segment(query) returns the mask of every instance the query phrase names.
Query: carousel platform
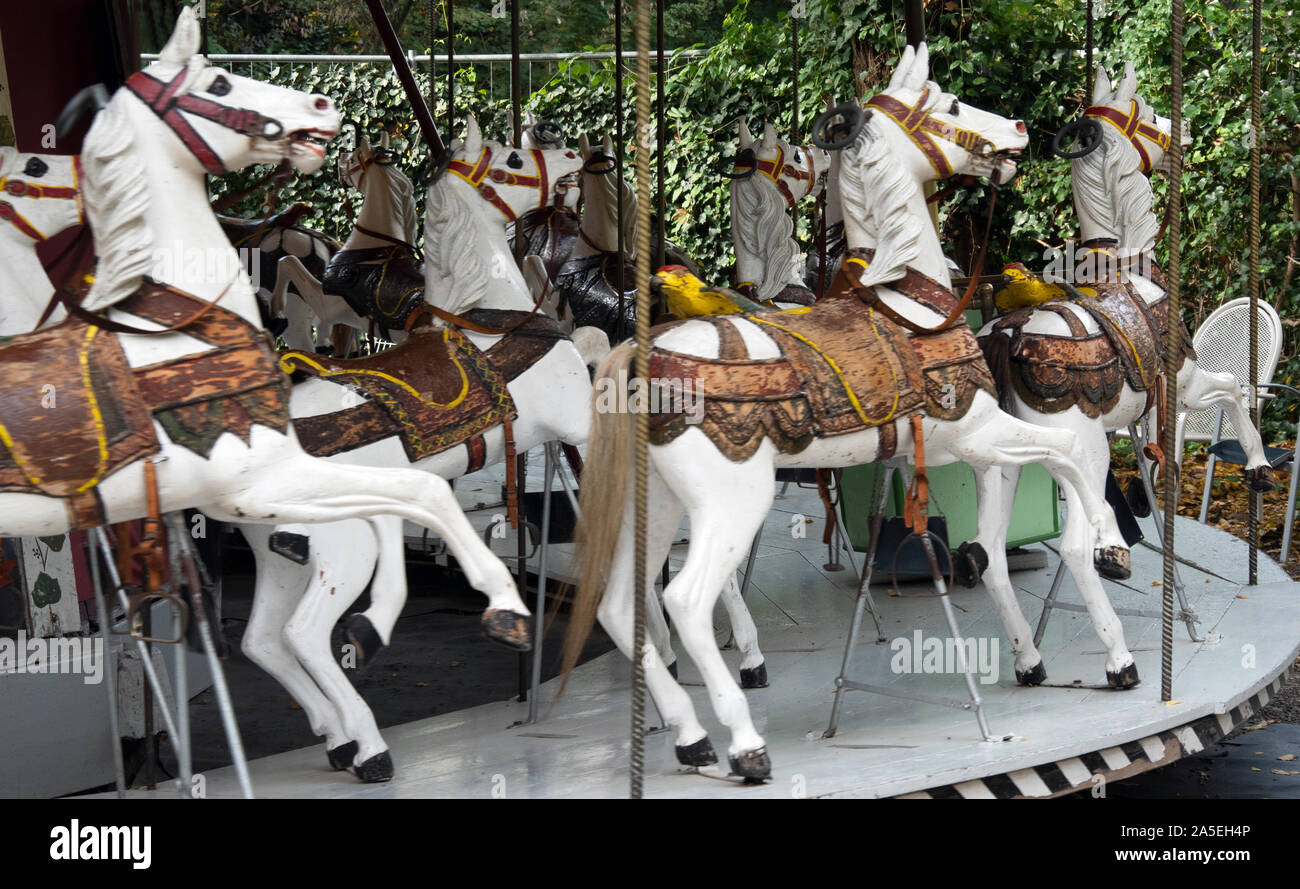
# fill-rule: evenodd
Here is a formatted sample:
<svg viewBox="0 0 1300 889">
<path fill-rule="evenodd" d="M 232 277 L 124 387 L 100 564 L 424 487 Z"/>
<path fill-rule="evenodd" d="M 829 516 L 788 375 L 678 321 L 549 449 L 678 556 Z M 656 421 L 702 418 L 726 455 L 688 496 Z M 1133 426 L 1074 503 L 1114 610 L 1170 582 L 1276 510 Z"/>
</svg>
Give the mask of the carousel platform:
<svg viewBox="0 0 1300 889">
<path fill-rule="evenodd" d="M 1160 622 L 1131 614 L 1122 617 L 1126 639 L 1136 658 L 1143 682 L 1127 692 L 1104 689 L 1104 653 L 1085 613 L 1067 609 L 1081 600 L 1067 576 L 1041 646 L 1049 676 L 1045 687 L 1019 687 L 1000 623 L 982 587 L 953 594 L 960 627 L 976 654 L 974 669 L 991 731 L 1000 740 L 984 741 L 971 712 L 874 693 L 848 691 L 836 736 L 824 738 L 855 598 L 854 570 L 829 571 L 816 492 L 791 486 L 766 522 L 747 600 L 758 627 L 771 685 L 745 694 L 773 761 L 773 780 L 763 785 L 744 785 L 722 765 L 696 771 L 676 764 L 671 734 L 659 729 L 648 736 L 645 792 L 648 797 L 1049 797 L 1128 777 L 1200 751 L 1255 715 L 1284 681 L 1300 650 L 1300 586 L 1262 555 L 1259 586 L 1245 587 L 1247 546 L 1227 534 L 1180 517 L 1176 526 L 1180 568 L 1204 641 L 1192 642 L 1182 623 L 1174 624 L 1174 704 L 1160 701 Z M 389 784 L 367 785 L 328 769 L 321 745 L 250 762 L 255 793 L 263 797 L 618 797 L 627 795 L 631 666 L 615 651 L 580 666 L 557 702 L 555 681 L 542 685 L 541 720 L 527 725 L 528 704 L 507 700 L 384 729 L 398 773 Z M 908 694 L 966 700 L 965 681 L 951 658 L 927 657 L 948 634 L 937 599 L 907 597 L 928 592 L 928 586 L 909 582 L 893 592 L 888 581 L 874 586 L 885 643 L 867 618 L 855 657 L 853 678 Z M 1161 555 L 1138 543 L 1130 581 L 1105 584 L 1120 614 L 1160 609 Z M 1047 551 L 1046 567 L 1012 573 L 1025 616 L 1035 625 L 1057 562 Z M 681 656 L 681 677 L 719 753 L 729 743 L 689 657 Z M 463 479 L 457 489 L 469 509 L 496 483 L 486 474 Z M 206 774 L 209 797 L 239 796 L 233 769 Z M 796 514 L 814 519 L 803 539 L 791 534 Z M 718 607 L 717 636 L 727 639 L 726 616 Z M 491 507 L 474 515 L 477 524 L 490 522 Z M 500 553 L 514 552 L 512 543 L 493 541 Z M 1149 540 L 1156 539 L 1151 519 L 1142 522 Z M 735 668 L 740 655 L 729 649 L 723 655 Z M 648 724 L 663 725 L 652 705 Z M 563 573 L 564 547 L 560 545 L 556 567 Z"/>
</svg>

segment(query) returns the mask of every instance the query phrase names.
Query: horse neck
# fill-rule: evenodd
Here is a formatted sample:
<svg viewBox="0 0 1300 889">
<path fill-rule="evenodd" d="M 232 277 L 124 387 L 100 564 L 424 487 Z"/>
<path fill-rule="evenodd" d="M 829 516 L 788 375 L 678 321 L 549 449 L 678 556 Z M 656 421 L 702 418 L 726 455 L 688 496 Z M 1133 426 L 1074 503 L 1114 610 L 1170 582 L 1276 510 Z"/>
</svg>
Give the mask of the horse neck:
<svg viewBox="0 0 1300 889">
<path fill-rule="evenodd" d="M 1122 220 L 1115 219 L 1109 209 L 1093 208 L 1088 196 L 1083 193 L 1079 183 L 1075 182 L 1072 187 L 1075 209 L 1079 219 L 1081 241 L 1086 242 L 1098 239 L 1109 239 L 1122 243 Z"/>
<path fill-rule="evenodd" d="M 469 198 L 474 221 L 471 230 L 460 235 L 474 250 L 487 274 L 484 295 L 474 304 L 474 308 L 527 311 L 533 310 L 533 304 L 528 288 L 506 237 L 504 221 L 499 212 L 480 198 L 475 191 Z M 452 278 L 447 279 L 439 265 L 440 256 L 437 251 L 430 251 L 424 259 L 431 266 L 425 280 L 438 281 L 449 290 L 455 292 L 473 282 L 459 282 Z M 426 292 L 426 301 L 439 306 L 452 302 L 435 292 Z M 471 189 L 468 185 L 457 181 L 449 185 L 454 188 Z"/>
<path fill-rule="evenodd" d="M 832 152 L 836 156 L 832 158 L 831 166 L 828 171 L 825 187 L 825 219 L 826 227 L 829 228 L 842 222 L 844 217 L 843 207 L 839 190 L 839 171 L 841 162 L 838 156 L 839 152 Z"/>
<path fill-rule="evenodd" d="M 619 226 L 615 189 L 610 189 L 600 180 L 604 178 L 598 174 L 584 173 L 583 193 L 584 199 L 580 223 L 581 236 L 571 252 L 571 258 L 580 258 L 617 251 Z M 624 214 L 635 214 L 635 199 L 630 200 L 625 195 L 624 204 Z M 633 245 L 625 244 L 625 252 L 632 252 Z"/>
<path fill-rule="evenodd" d="M 935 228 L 931 220 L 920 181 L 907 199 L 908 212 L 921 221 L 917 240 L 918 256 L 909 266 L 946 286 L 951 283 L 951 275 Z M 870 227 L 846 218 L 846 233 L 850 247 L 864 247 L 875 250 L 879 243 L 878 233 Z M 868 194 L 865 198 L 870 202 L 874 197 Z"/>
<path fill-rule="evenodd" d="M 404 230 L 403 214 L 394 197 L 394 190 L 389 187 L 384 172 L 379 172 L 372 166 L 368 171 L 364 181 L 363 200 L 360 214 L 354 229 L 344 244 L 344 249 L 360 249 L 392 245 L 390 241 L 366 233 L 361 229 L 367 229 L 400 241 L 408 241 L 408 233 Z"/>
<path fill-rule="evenodd" d="M 154 259 L 151 277 L 207 301 L 220 300 L 220 305 L 260 328 L 261 320 L 256 300 L 243 264 L 236 250 L 230 243 L 211 209 L 203 175 L 183 170 L 167 159 L 149 166 L 149 206 L 145 214 L 154 247 Z"/>
<path fill-rule="evenodd" d="M 788 211 L 782 214 L 777 224 L 783 227 L 785 238 L 793 245 L 792 258 L 789 268 L 776 270 L 780 286 L 766 289 L 771 292 L 763 292 L 768 273 L 769 264 L 777 260 L 765 253 L 750 251 L 744 244 L 740 232 L 752 230 L 763 223 L 760 219 L 746 217 L 733 193 L 731 205 L 733 240 L 736 259 L 735 267 L 736 279 L 738 283 L 752 283 L 760 288 L 760 297 L 766 299 L 775 296 L 785 284 L 803 284 L 798 260 L 799 248 L 793 237 L 793 222 Z M 763 181 L 759 188 L 776 188 Z M 760 243 L 766 243 L 765 237 L 755 239 Z"/>
<path fill-rule="evenodd" d="M 30 241 L 22 243 L 6 238 L 0 241 L 0 293 L 4 294 L 0 302 L 0 336 L 12 336 L 33 330 L 53 295 L 54 289 Z M 50 321 L 58 321 L 67 314 L 60 305 L 53 311 Z"/>
</svg>

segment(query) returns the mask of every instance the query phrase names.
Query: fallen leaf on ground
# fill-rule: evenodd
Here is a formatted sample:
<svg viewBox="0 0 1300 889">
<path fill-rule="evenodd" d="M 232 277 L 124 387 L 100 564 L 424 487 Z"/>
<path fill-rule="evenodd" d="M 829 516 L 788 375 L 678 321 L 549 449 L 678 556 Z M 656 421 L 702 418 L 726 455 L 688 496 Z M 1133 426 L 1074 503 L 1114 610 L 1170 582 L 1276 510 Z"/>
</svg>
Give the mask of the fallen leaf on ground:
<svg viewBox="0 0 1300 889">
<path fill-rule="evenodd" d="M 1297 756 L 1294 754 L 1287 754 L 1276 757 L 1278 761 L 1293 761 L 1297 759 Z"/>
<path fill-rule="evenodd" d="M 1265 729 L 1268 725 L 1268 721 L 1262 721 L 1252 725 L 1243 726 L 1243 731 L 1256 731 Z"/>
</svg>

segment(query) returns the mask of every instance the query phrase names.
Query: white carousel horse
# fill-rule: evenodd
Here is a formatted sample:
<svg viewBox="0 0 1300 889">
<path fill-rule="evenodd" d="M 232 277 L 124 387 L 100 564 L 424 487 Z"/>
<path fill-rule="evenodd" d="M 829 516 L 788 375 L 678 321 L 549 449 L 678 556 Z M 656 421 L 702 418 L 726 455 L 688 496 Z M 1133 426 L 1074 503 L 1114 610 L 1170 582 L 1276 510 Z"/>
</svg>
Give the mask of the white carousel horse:
<svg viewBox="0 0 1300 889">
<path fill-rule="evenodd" d="M 0 147 L 0 335 L 12 335 L 34 330 L 54 291 L 35 249 L 37 244 L 85 221 L 81 192 L 80 158 L 76 156 L 20 153 L 14 147 Z M 49 323 L 55 323 L 67 315 L 61 304 L 51 312 Z"/>
<path fill-rule="evenodd" d="M 346 188 L 355 188 L 364 195 L 361 211 L 350 235 L 339 249 L 348 250 L 404 246 L 414 253 L 418 218 L 411 181 L 394 162 L 388 148 L 389 136 L 384 132 L 379 148 L 373 148 L 364 136 L 353 151 L 340 155 L 338 165 L 339 178 Z M 298 257 L 289 255 L 279 260 L 274 291 L 271 302 L 273 316 L 286 318 L 288 325 L 282 337 L 290 349 L 311 349 L 322 335 L 338 324 L 364 333 L 370 323 L 350 307 L 346 301 L 324 291 L 319 270 L 310 271 Z M 297 299 L 288 297 L 289 286 L 294 288 Z"/>
<path fill-rule="evenodd" d="M 1080 267 L 1078 288 L 1087 288 L 1087 281 L 1126 281 L 1152 309 L 1151 314 L 1163 321 L 1165 289 L 1148 275 L 1160 276 L 1150 261 L 1160 227 L 1152 210 L 1153 194 L 1148 177 L 1152 171 L 1168 169 L 1171 121 L 1155 114 L 1138 92 L 1133 65 L 1127 64 L 1122 82 L 1114 90 L 1103 67 L 1098 68 L 1089 116 L 1096 119 L 1101 142 L 1094 150 L 1073 160 L 1071 173 L 1075 205 L 1080 218 L 1082 245 L 1090 250 Z M 1010 355 L 1002 348 L 1026 335 L 1071 338 L 1083 333 L 1097 338 L 1115 362 L 1114 392 L 1107 399 L 1075 392 L 1049 404 L 1040 400 L 1036 410 L 1009 378 L 999 380 L 1005 407 L 1017 417 L 1038 425 L 1069 430 L 1076 434 L 1087 459 L 1080 467 L 1094 484 L 1104 484 L 1111 460 L 1107 434 L 1142 419 L 1149 409 L 1147 391 L 1135 391 L 1094 315 L 1073 301 L 1051 302 L 1051 308 L 1022 308 L 987 325 L 978 334 L 996 375 L 1010 376 L 1009 364 L 1002 375 L 996 366 Z M 1231 375 L 1210 373 L 1198 367 L 1193 356 L 1186 356 L 1177 375 L 1181 410 L 1225 408 L 1232 416 L 1249 458 L 1246 478 L 1257 491 L 1272 489 L 1272 471 L 1265 459 L 1261 439 L 1249 419 L 1245 398 Z M 1001 476 L 1004 499 L 1012 497 L 1019 477 L 1019 467 L 1006 467 Z M 1132 322 L 1112 313 L 1134 352 L 1140 349 Z M 1160 362 L 1163 344 L 1138 360 Z M 1073 313 L 1075 330 L 1058 312 Z M 1047 675 L 1040 668 L 1033 681 L 1040 682 Z M 990 574 L 985 583 L 1005 582 Z M 1165 459 L 1178 461 L 1182 456 L 1174 453 Z M 1155 384 L 1163 390 L 1163 376 Z"/>
<path fill-rule="evenodd" d="M 778 452 L 771 426 L 761 427 L 751 457 L 733 460 L 697 425 L 681 425 L 672 438 L 649 446 L 647 573 L 660 565 L 683 513 L 689 514 L 692 534 L 686 563 L 662 597 L 687 650 L 703 674 L 717 717 L 732 731 L 728 752 L 732 770 L 749 780 L 764 780 L 772 770 L 762 737 L 754 727 L 743 693 L 737 688 L 717 650 L 711 626 L 712 606 L 727 577 L 735 570 L 772 504 L 775 468 L 860 465 L 878 458 L 886 431 L 896 429 L 896 453 L 913 453 L 913 434 L 906 424 L 869 426 L 837 435 L 813 435 L 801 451 L 798 442 Z M 889 113 L 872 114 L 843 158 L 842 189 L 850 247 L 875 249 L 860 286 L 878 286 L 879 302 L 915 323 L 933 326 L 943 317 L 886 286 L 914 269 L 945 286 L 951 280 L 925 205 L 921 182 L 955 171 L 986 176 L 1015 169 L 1009 158 L 1027 145 L 1024 124 L 966 106 L 928 80 L 928 55 L 924 44 L 915 54 L 909 46 L 884 94 L 886 100 L 921 116 L 928 127 L 915 142 Z M 1113 515 L 1095 485 L 1076 467 L 1084 455 L 1073 433 L 1037 428 L 999 412 L 996 399 L 980 387 L 959 419 L 943 420 L 921 414 L 926 455 L 931 463 L 966 462 L 978 468 L 1040 461 L 1058 479 L 1070 505 L 1061 549 L 1079 585 L 1099 584 L 1093 562 L 1113 576 L 1127 576 L 1128 554 Z M 634 521 L 627 468 L 632 454 L 633 412 L 596 401 L 586 473 L 604 483 L 583 485 L 581 580 L 566 644 L 566 667 L 573 665 L 578 646 L 595 614 L 625 655 L 632 656 Z M 652 362 L 672 359 L 705 365 L 719 354 L 722 324 L 730 324 L 755 362 L 780 358 L 780 348 L 757 314 L 684 322 L 653 338 Z M 647 687 L 676 736 L 678 760 L 691 766 L 716 762 L 716 756 L 686 694 L 648 648 L 645 656 Z M 1002 551 L 999 490 L 980 502 L 980 541 L 989 553 Z M 1107 671 L 1118 675 L 1133 664 L 1116 622 L 1096 626 L 1109 651 Z M 598 371 L 597 390 L 627 371 L 634 350 L 625 344 L 612 352 Z M 804 318 L 836 311 L 839 300 L 825 300 L 805 311 Z M 1015 646 L 1028 635 L 1010 633 Z M 641 594 L 654 582 L 647 575 Z M 1005 616 L 1007 602 L 996 602 Z"/>
<path fill-rule="evenodd" d="M 371 660 L 388 642 L 406 599 L 401 520 L 374 521 L 375 534 L 363 521 L 277 529 L 279 534 L 292 534 L 306 559 L 301 565 L 273 552 L 268 528 L 243 527 L 258 564 L 254 606 L 243 640 L 244 653 L 274 676 L 302 706 L 316 734 L 325 736 L 329 762 L 337 768 L 352 767 L 363 780 L 380 781 L 392 778 L 392 762 L 372 714 L 330 652 L 331 629 L 375 575 L 370 608 L 349 618 L 346 631 L 362 660 Z M 536 186 L 503 184 L 494 174 L 512 174 L 524 181 L 550 182 L 581 167 L 577 155 L 565 149 L 523 152 L 482 140 L 471 116 L 465 143 L 454 147 L 451 168 L 428 189 L 426 293 L 429 304 L 459 314 L 511 312 L 526 316 L 534 305 L 506 242 L 505 221 L 538 201 Z M 591 386 L 584 358 L 567 338 L 557 337 L 550 350 L 507 385 L 518 414 L 512 425 L 513 445 L 520 453 L 550 440 L 576 445 L 586 442 Z M 457 444 L 412 462 L 399 438 L 393 434 L 331 458 L 332 462 L 411 467 L 449 480 L 508 458 L 504 430 L 499 423 L 482 432 L 482 450 L 471 460 L 471 450 Z M 335 418 L 343 405 L 364 403 L 345 383 L 314 377 L 294 386 L 290 408 L 293 418 Z M 492 204 L 459 171 L 479 165 L 479 179 L 495 182 Z M 466 336 L 484 352 L 503 338 L 465 329 Z M 384 370 L 384 357 L 400 354 L 400 348 L 366 360 L 371 373 Z M 527 344 L 513 339 L 516 349 Z"/>
<path fill-rule="evenodd" d="M 793 236 L 794 224 L 791 213 L 799 201 L 816 194 L 831 163 L 830 154 L 821 148 L 796 146 L 779 139 L 771 123 L 765 124 L 762 140 L 754 140 L 746 124 L 742 121 L 739 128 L 740 155 L 737 159 L 737 169 L 747 171 L 743 176 L 733 171 L 730 184 L 732 236 L 736 257 L 735 273 L 737 290 L 757 302 L 773 301 L 781 308 L 812 304 L 816 297 L 803 283 L 803 260 L 799 246 Z"/>
<path fill-rule="evenodd" d="M 181 406 L 217 407 L 217 423 L 199 422 L 153 400 L 139 403 L 146 412 L 134 435 L 156 437 L 158 455 L 149 455 L 151 441 L 110 463 L 117 441 L 107 442 L 95 408 L 99 429 L 71 429 L 90 444 L 89 477 L 79 488 L 65 477 L 57 492 L 28 477 L 40 493 L 0 493 L 0 536 L 40 535 L 143 517 L 151 513 L 149 476 L 156 476 L 157 510 L 164 513 L 194 506 L 225 522 L 274 521 L 313 523 L 397 515 L 430 529 L 450 543 L 472 584 L 513 620 L 528 614 L 508 570 L 477 537 L 445 481 L 422 471 L 338 465 L 309 456 L 300 446 L 282 397 L 283 378 L 261 345 L 258 308 L 248 277 L 209 207 L 203 176 L 288 159 L 300 170 L 313 173 L 324 161 L 323 145 L 336 134 L 340 119 L 331 99 L 257 82 L 212 66 L 198 53 L 199 27 L 193 8 L 185 7 L 158 60 L 129 79 L 97 116 L 85 140 L 83 196 L 99 259 L 95 279 L 82 305 L 107 317 L 85 327 L 84 342 L 118 340 L 127 374 L 155 382 L 165 379 L 143 373 L 150 368 L 182 374 Z M 223 363 L 231 348 L 210 346 L 248 333 L 250 341 L 239 354 L 259 372 L 264 354 L 266 373 L 249 393 L 221 388 L 236 367 Z M 169 328 L 154 319 L 170 317 L 156 308 L 136 315 L 158 291 L 186 306 L 197 303 L 203 314 L 181 311 Z M 11 381 L 5 396 L 5 426 L 24 417 L 21 396 Z M 17 439 L 8 447 L 10 459 L 26 472 L 31 469 L 28 452 Z M 8 377 L 40 371 L 16 362 L 12 350 L 3 356 Z M 112 322 L 155 333 L 110 333 L 98 325 Z M 21 346 L 42 345 L 43 332 L 22 338 Z M 79 395 L 74 384 L 59 396 L 61 406 Z M 118 391 L 118 404 L 134 411 L 136 404 Z M 223 312 L 229 320 L 222 326 L 209 320 Z M 270 404 L 243 397 L 263 392 Z M 94 405 L 96 396 L 83 392 L 81 400 Z M 212 371 L 193 370 L 208 363 Z"/>
</svg>

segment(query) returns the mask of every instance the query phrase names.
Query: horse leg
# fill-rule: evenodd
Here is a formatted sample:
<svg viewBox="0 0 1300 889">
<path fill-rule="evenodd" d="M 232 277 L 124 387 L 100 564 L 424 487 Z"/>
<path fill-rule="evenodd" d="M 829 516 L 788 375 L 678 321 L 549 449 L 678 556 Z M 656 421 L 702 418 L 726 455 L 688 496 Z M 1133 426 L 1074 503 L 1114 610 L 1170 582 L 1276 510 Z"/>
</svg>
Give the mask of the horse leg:
<svg viewBox="0 0 1300 889">
<path fill-rule="evenodd" d="M 349 615 L 345 625 L 345 632 L 365 663 L 370 663 L 390 643 L 393 629 L 406 603 L 408 594 L 405 571 L 405 545 L 402 520 L 391 516 L 378 516 L 369 521 L 377 546 L 377 557 L 371 586 L 370 605 L 365 611 Z"/>
<path fill-rule="evenodd" d="M 271 316 L 285 318 L 289 323 L 282 336 L 288 348 L 311 352 L 315 349 L 316 341 L 313 329 L 316 318 L 302 296 L 305 288 L 319 290 L 321 285 L 310 274 L 297 257 L 290 255 L 281 258 L 277 263 L 277 278 L 271 301 Z M 290 297 L 287 290 L 291 284 L 296 288 L 297 297 Z"/>
<path fill-rule="evenodd" d="M 976 471 L 978 490 L 978 532 L 976 542 L 986 554 L 987 566 L 981 577 L 1000 617 L 1015 657 L 1015 674 L 1020 685 L 1040 685 L 1047 677 L 1041 654 L 1033 643 L 1033 632 L 1020 607 L 1010 580 L 1006 552 L 1006 541 L 1016 489 L 1021 471 L 1020 467 L 990 465 Z"/>
<path fill-rule="evenodd" d="M 720 594 L 727 612 L 736 644 L 742 655 L 740 666 L 740 681 L 742 688 L 763 688 L 769 685 L 764 656 L 758 647 L 758 632 L 751 614 L 740 592 L 740 585 L 734 572 L 727 579 Z"/>
<path fill-rule="evenodd" d="M 367 782 L 388 781 L 393 775 L 392 762 L 371 711 L 349 681 L 330 650 L 331 631 L 339 619 L 362 592 L 370 578 L 377 555 L 377 541 L 364 522 L 354 520 L 318 526 L 312 529 L 312 570 L 306 591 L 284 628 L 284 639 L 305 669 L 338 710 L 347 736 L 358 744 L 349 763 L 358 777 Z"/>
<path fill-rule="evenodd" d="M 671 462 L 674 488 L 690 515 L 691 541 L 684 566 L 665 591 L 664 602 L 677 627 L 682 643 L 702 673 L 718 717 L 732 732 L 728 755 L 732 769 L 748 781 L 760 781 L 770 776 L 771 767 L 762 736 L 754 728 L 744 693 L 736 684 L 717 647 L 713 627 L 713 607 L 728 577 L 734 573 L 773 503 L 774 489 L 770 482 L 774 469 L 767 449 L 742 464 L 732 463 L 688 435 L 660 448 L 655 463 L 663 473 L 665 464 Z"/>
<path fill-rule="evenodd" d="M 248 475 L 248 483 L 230 491 L 216 507 L 233 516 L 257 516 L 279 522 L 321 523 L 391 514 L 427 528 L 445 540 L 471 585 L 490 600 L 482 621 L 486 635 L 520 651 L 531 648 L 527 607 L 518 594 L 512 574 L 474 531 L 445 479 L 419 470 L 343 465 L 310 457 L 301 453 L 283 458 Z"/>
<path fill-rule="evenodd" d="M 666 722 L 674 731 L 678 763 L 689 766 L 708 766 L 718 761 L 705 730 L 698 720 L 689 696 L 680 686 L 661 656 L 645 656 L 644 661 L 647 688 Z M 634 560 L 634 519 L 630 500 L 622 522 L 619 543 L 610 566 L 606 588 L 597 613 L 601 624 L 623 654 L 630 659 L 635 656 L 633 589 Z M 646 577 L 643 584 L 650 598 L 651 612 L 659 607 L 653 596 L 654 576 L 667 554 L 683 513 L 681 505 L 656 472 L 651 470 L 648 477 L 647 502 L 647 544 Z"/>
<path fill-rule="evenodd" d="M 337 770 L 351 765 L 356 746 L 345 730 L 340 712 L 322 692 L 287 645 L 283 634 L 283 630 L 307 586 L 311 572 L 310 565 L 298 565 L 273 552 L 268 545 L 269 525 L 239 525 L 254 556 L 256 563 L 255 589 L 251 613 L 241 641 L 241 649 L 247 657 L 278 681 L 302 708 L 315 735 L 324 736 L 330 765 Z"/>
<path fill-rule="evenodd" d="M 1191 372 L 1180 374 L 1179 391 L 1184 411 L 1205 410 L 1221 407 L 1228 413 L 1247 456 L 1246 481 L 1252 490 L 1262 492 L 1272 491 L 1274 485 L 1274 471 L 1266 461 L 1262 439 L 1250 418 L 1247 403 L 1235 379 L 1229 374 L 1218 374 L 1205 371 L 1188 362 Z"/>
</svg>

